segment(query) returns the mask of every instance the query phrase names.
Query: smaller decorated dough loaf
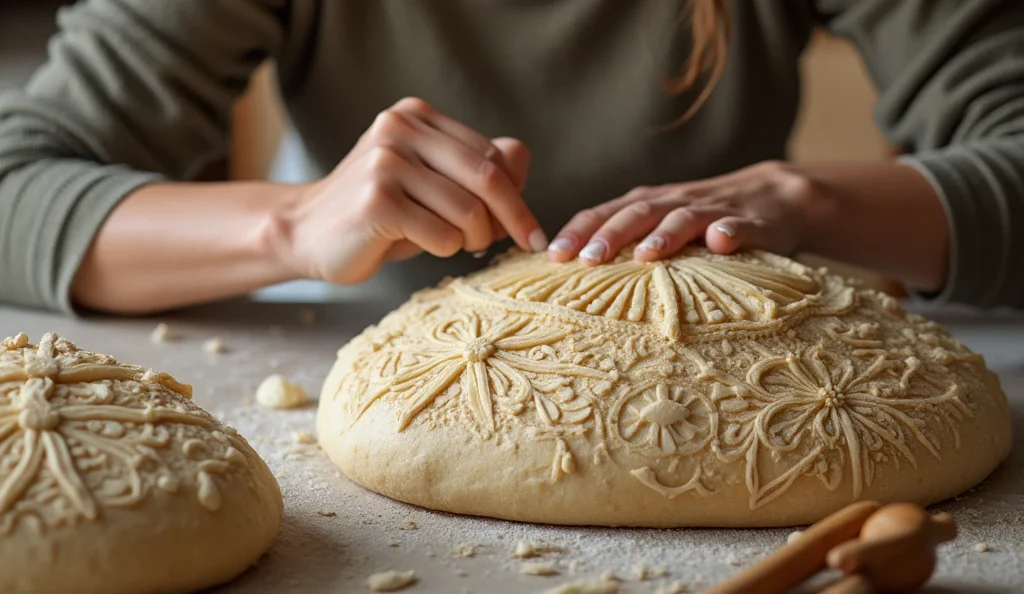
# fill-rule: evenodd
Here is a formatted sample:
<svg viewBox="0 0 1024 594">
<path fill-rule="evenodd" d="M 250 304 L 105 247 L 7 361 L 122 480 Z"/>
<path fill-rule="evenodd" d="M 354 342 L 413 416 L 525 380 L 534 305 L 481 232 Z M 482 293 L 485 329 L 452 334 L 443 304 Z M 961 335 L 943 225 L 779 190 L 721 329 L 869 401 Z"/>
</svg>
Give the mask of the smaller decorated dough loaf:
<svg viewBox="0 0 1024 594">
<path fill-rule="evenodd" d="M 811 523 L 860 498 L 929 504 L 957 495 L 983 480 L 1010 453 L 1011 433 L 1007 404 L 997 378 L 982 361 L 935 323 L 905 312 L 894 299 L 784 258 L 759 251 L 722 257 L 694 247 L 666 261 L 638 263 L 628 251 L 600 267 L 550 263 L 545 254 L 511 254 L 486 270 L 422 292 L 342 348 L 322 391 L 317 428 L 323 449 L 350 479 L 399 500 L 446 511 L 544 523 L 655 526 L 775 526 Z"/>
<path fill-rule="evenodd" d="M 134 594 L 195 591 L 232 579 L 254 563 L 266 551 L 277 532 L 282 518 L 282 496 L 272 473 L 242 437 L 191 402 L 191 388 L 164 374 L 120 363 L 108 356 L 80 350 L 68 341 L 48 333 L 36 347 L 24 334 L 0 342 L 0 593 Z"/>
</svg>

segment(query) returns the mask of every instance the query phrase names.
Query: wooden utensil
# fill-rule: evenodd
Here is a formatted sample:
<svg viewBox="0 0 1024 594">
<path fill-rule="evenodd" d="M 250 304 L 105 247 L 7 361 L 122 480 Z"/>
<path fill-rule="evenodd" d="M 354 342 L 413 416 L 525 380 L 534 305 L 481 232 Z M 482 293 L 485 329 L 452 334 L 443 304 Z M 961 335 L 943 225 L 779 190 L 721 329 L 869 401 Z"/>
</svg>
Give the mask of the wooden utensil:
<svg viewBox="0 0 1024 594">
<path fill-rule="evenodd" d="M 829 551 L 827 561 L 829 567 L 843 571 L 847 575 L 855 574 L 865 577 L 878 591 L 890 593 L 911 592 L 922 586 L 932 576 L 936 563 L 936 545 L 954 539 L 958 531 L 950 514 L 942 513 L 933 515 L 916 505 L 905 503 L 897 503 L 885 506 L 866 520 L 862 527 L 858 538 L 842 544 Z"/>
<path fill-rule="evenodd" d="M 781 594 L 801 583 L 826 567 L 826 558 L 831 549 L 858 536 L 865 521 L 882 506 L 879 502 L 866 501 L 852 504 L 813 525 L 788 544 L 784 546 L 770 556 L 723 583 L 710 590 L 709 594 Z"/>
<path fill-rule="evenodd" d="M 877 502 L 867 501 L 852 504 L 813 525 L 792 541 L 765 559 L 711 590 L 709 594 L 781 594 L 795 587 L 826 567 L 842 570 L 847 576 L 823 590 L 821 594 L 865 594 L 910 592 L 920 587 L 930 578 L 936 563 L 935 549 L 938 544 L 956 538 L 956 527 L 952 517 L 944 513 L 932 515 L 917 505 L 906 503 L 896 503 L 883 506 Z"/>
</svg>

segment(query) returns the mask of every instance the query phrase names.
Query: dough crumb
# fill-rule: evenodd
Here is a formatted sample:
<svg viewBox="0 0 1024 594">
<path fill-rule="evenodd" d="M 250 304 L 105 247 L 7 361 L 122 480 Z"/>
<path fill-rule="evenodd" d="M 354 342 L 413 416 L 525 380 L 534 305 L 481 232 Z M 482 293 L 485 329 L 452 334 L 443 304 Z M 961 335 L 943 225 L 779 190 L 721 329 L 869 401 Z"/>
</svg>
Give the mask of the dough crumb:
<svg viewBox="0 0 1024 594">
<path fill-rule="evenodd" d="M 402 541 L 394 539 L 393 539 L 389 541 L 388 546 L 394 548 L 398 547 L 402 542 Z"/>
<path fill-rule="evenodd" d="M 406 520 L 403 525 L 398 529 L 403 530 L 414 530 L 418 529 L 418 525 L 414 521 L 410 520 Z"/>
<path fill-rule="evenodd" d="M 476 547 L 479 545 L 471 544 L 460 544 L 452 549 L 452 554 L 454 557 L 467 558 L 473 558 L 476 554 Z"/>
<path fill-rule="evenodd" d="M 391 571 L 376 573 L 369 576 L 366 581 L 368 588 L 373 592 L 390 592 L 404 589 L 413 584 L 417 581 L 414 571 Z"/>
<path fill-rule="evenodd" d="M 293 441 L 299 444 L 308 445 L 315 444 L 316 440 L 312 434 L 308 431 L 304 430 L 301 430 L 293 432 Z"/>
<path fill-rule="evenodd" d="M 665 577 L 668 572 L 667 568 L 663 566 L 648 566 L 645 564 L 639 564 L 633 568 L 633 574 L 636 581 L 645 581 L 649 579 Z"/>
<path fill-rule="evenodd" d="M 258 387 L 256 393 L 256 401 L 261 405 L 268 408 L 283 409 L 297 408 L 307 403 L 307 395 L 301 387 L 291 382 L 279 374 L 273 374 L 265 379 Z"/>
<path fill-rule="evenodd" d="M 321 516 L 331 518 L 337 517 L 337 513 L 332 511 L 318 510 L 316 513 Z"/>
<path fill-rule="evenodd" d="M 313 325 L 316 321 L 316 312 L 311 309 L 302 309 L 299 314 L 300 322 L 305 325 Z"/>
<path fill-rule="evenodd" d="M 208 354 L 221 354 L 226 353 L 228 349 L 218 337 L 214 337 L 205 342 L 202 349 Z"/>
<path fill-rule="evenodd" d="M 797 540 L 803 532 L 798 530 L 790 533 L 786 539 L 787 544 L 791 544 Z"/>
<path fill-rule="evenodd" d="M 992 548 L 986 543 L 977 543 L 973 548 L 975 552 L 982 553 L 986 553 L 992 551 Z"/>
<path fill-rule="evenodd" d="M 525 559 L 538 557 L 548 553 L 559 552 L 560 548 L 549 545 L 537 544 L 530 543 L 526 541 L 520 540 L 511 554 L 511 558 Z"/>
<path fill-rule="evenodd" d="M 599 579 L 605 582 L 613 582 L 618 583 L 622 581 L 615 573 L 609 570 L 606 570 L 600 574 Z"/>
<path fill-rule="evenodd" d="M 591 580 L 583 579 L 564 584 L 548 590 L 543 594 L 618 594 L 620 591 L 618 583 L 613 581 L 597 580 Z"/>
<path fill-rule="evenodd" d="M 735 554 L 729 554 L 726 559 L 726 561 L 729 565 L 736 566 L 742 565 L 741 563 Z"/>
<path fill-rule="evenodd" d="M 458 577 L 466 577 L 469 575 L 467 571 L 463 569 L 459 568 L 458 568 L 454 570 L 454 574 Z"/>
<path fill-rule="evenodd" d="M 164 343 L 174 339 L 175 337 L 166 323 L 160 323 L 151 331 L 150 338 L 151 342 L 156 343 Z"/>
<path fill-rule="evenodd" d="M 528 575 L 543 576 L 551 576 L 559 574 L 558 570 L 553 563 L 549 562 L 525 561 L 520 566 L 520 573 Z"/>
<path fill-rule="evenodd" d="M 682 583 L 677 581 L 665 585 L 656 590 L 654 594 L 687 594 L 687 587 Z"/>
<path fill-rule="evenodd" d="M 476 259 L 480 259 L 484 258 L 487 254 L 487 250 L 482 250 L 480 251 L 474 252 L 472 253 L 472 257 Z"/>
</svg>

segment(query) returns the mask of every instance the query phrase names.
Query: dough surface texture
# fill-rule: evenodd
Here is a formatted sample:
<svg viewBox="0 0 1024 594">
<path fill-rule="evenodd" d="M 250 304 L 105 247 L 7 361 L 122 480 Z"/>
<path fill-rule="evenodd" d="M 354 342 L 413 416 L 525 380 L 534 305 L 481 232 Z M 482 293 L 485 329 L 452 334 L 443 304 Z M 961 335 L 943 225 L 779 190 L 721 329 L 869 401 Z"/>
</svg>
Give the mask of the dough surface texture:
<svg viewBox="0 0 1024 594">
<path fill-rule="evenodd" d="M 162 373 L 118 362 L 111 357 L 78 349 L 70 342 L 49 333 L 35 346 L 22 334 L 0 342 L 0 593 L 66 592 L 107 594 L 194 591 L 230 580 L 252 565 L 266 550 L 278 531 L 283 510 L 280 489 L 268 468 L 242 437 L 191 402 L 191 388 Z"/>
<path fill-rule="evenodd" d="M 368 488 L 403 501 L 445 511 L 543 523 L 652 526 L 779 526 L 812 523 L 858 499 L 899 500 L 930 504 L 956 495 L 981 482 L 1009 453 L 1012 431 L 1004 393 L 984 362 L 936 324 L 904 311 L 895 299 L 783 257 L 758 251 L 723 257 L 695 247 L 661 263 L 637 263 L 628 250 L 606 265 L 551 264 L 545 254 L 510 253 L 483 271 L 425 290 L 343 347 L 322 389 L 317 430 L 323 449 L 348 477 Z"/>
</svg>

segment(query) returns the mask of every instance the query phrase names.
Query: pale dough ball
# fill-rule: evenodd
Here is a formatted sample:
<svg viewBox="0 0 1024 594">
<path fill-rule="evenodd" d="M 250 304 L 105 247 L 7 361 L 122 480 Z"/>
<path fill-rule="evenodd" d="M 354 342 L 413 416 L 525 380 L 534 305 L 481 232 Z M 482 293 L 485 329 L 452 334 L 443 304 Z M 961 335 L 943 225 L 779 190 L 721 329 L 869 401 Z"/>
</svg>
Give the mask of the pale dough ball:
<svg viewBox="0 0 1024 594">
<path fill-rule="evenodd" d="M 181 592 L 202 590 L 234 578 L 253 564 L 267 549 L 280 527 L 283 510 L 281 492 L 271 472 L 242 436 L 191 402 L 191 389 L 168 375 L 115 361 L 112 357 L 77 349 L 72 343 L 49 333 L 35 346 L 22 334 L 0 342 L 0 593 L 13 594 L 52 592 L 83 594 L 135 594 L 141 592 Z"/>
<path fill-rule="evenodd" d="M 903 310 L 895 299 L 784 257 L 755 251 L 723 256 L 694 246 L 669 259 L 647 264 L 634 259 L 630 248 L 600 267 L 551 263 L 545 254 L 511 253 L 486 269 L 421 292 L 342 348 L 320 394 L 317 432 L 323 449 L 345 474 L 363 486 L 408 503 L 451 512 L 541 523 L 596 525 L 757 527 L 811 524 L 861 498 L 929 504 L 957 495 L 982 481 L 1010 453 L 1011 425 L 1005 395 L 986 363 L 937 324 Z"/>
<path fill-rule="evenodd" d="M 279 374 L 275 374 L 265 378 L 258 387 L 256 393 L 256 399 L 259 404 L 265 407 L 279 409 L 288 409 L 300 407 L 306 404 L 308 399 L 305 391 L 300 387 Z"/>
<path fill-rule="evenodd" d="M 370 575 L 367 581 L 368 588 L 373 592 L 390 592 L 404 589 L 416 583 L 417 579 L 414 571 L 393 571 L 393 570 Z"/>
</svg>

